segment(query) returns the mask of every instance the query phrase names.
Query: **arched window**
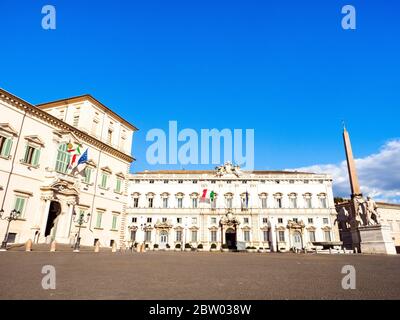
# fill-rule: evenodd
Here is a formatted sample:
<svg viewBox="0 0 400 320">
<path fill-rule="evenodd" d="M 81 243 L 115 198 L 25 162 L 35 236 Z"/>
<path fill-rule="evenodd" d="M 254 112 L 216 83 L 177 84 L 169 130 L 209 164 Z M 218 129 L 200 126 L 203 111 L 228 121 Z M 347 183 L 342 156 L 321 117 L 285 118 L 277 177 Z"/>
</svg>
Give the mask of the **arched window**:
<svg viewBox="0 0 400 320">
<path fill-rule="evenodd" d="M 66 173 L 69 165 L 71 156 L 70 153 L 67 152 L 67 145 L 65 142 L 58 147 L 58 151 L 57 156 L 55 170 L 60 173 Z"/>
</svg>

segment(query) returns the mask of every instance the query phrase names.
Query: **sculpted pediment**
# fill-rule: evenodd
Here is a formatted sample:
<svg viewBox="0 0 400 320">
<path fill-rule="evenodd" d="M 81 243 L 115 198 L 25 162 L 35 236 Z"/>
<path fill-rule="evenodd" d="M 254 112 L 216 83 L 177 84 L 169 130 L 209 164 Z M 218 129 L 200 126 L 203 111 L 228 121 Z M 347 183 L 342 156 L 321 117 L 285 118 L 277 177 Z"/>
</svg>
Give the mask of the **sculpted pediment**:
<svg viewBox="0 0 400 320">
<path fill-rule="evenodd" d="M 14 136 L 18 136 L 18 132 L 8 123 L 0 123 L 0 131 L 2 131 L 8 133 L 10 135 Z"/>
<path fill-rule="evenodd" d="M 38 145 L 42 147 L 44 147 L 44 142 L 36 135 L 32 135 L 30 136 L 26 136 L 25 139 L 26 140 L 31 143 Z"/>
<path fill-rule="evenodd" d="M 56 139 L 60 141 L 58 142 L 61 142 L 61 140 L 70 142 L 75 144 L 80 145 L 82 144 L 80 140 L 76 135 L 69 131 L 61 130 L 54 130 L 53 133 L 58 139 Z"/>
<path fill-rule="evenodd" d="M 238 177 L 243 174 L 241 170 L 239 165 L 234 165 L 230 162 L 226 162 L 224 165 L 216 167 L 215 169 L 216 171 L 215 175 L 218 177 Z"/>
</svg>

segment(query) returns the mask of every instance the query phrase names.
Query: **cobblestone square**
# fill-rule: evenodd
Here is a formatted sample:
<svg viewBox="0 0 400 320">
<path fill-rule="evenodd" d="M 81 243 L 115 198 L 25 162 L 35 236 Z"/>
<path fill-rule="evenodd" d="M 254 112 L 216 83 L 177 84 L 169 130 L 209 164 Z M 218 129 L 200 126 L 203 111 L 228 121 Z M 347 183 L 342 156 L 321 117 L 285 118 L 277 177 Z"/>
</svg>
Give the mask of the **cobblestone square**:
<svg viewBox="0 0 400 320">
<path fill-rule="evenodd" d="M 337 255 L 253 253 L 168 252 L 122 253 L 101 252 L 97 254 L 90 252 L 73 253 L 69 252 L 30 252 L 13 251 L 0 253 L 0 299 L 169 299 L 216 299 L 220 300 L 235 299 L 400 299 L 400 256 Z M 44 265 L 53 265 L 56 271 L 56 290 L 43 290 L 41 283 L 44 276 L 41 272 Z M 341 272 L 344 265 L 353 265 L 356 271 L 356 290 L 343 290 L 341 284 L 344 276 Z"/>
</svg>

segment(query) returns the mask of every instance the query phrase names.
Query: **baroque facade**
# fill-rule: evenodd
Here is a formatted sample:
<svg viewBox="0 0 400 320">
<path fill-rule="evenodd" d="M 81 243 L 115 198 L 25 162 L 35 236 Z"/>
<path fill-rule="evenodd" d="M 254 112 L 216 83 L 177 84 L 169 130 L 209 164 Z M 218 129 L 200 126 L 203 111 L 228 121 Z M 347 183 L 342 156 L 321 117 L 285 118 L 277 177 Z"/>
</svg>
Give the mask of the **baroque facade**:
<svg viewBox="0 0 400 320">
<path fill-rule="evenodd" d="M 9 243 L 22 243 L 30 239 L 39 243 L 55 241 L 69 244 L 75 242 L 79 228 L 81 244 L 91 245 L 98 240 L 102 246 L 109 246 L 123 242 L 124 217 L 127 199 L 126 194 L 126 178 L 132 162 L 131 149 L 133 132 L 137 129 L 90 95 L 85 95 L 47 103 L 36 106 L 0 89 L 0 202 L 4 217 L 8 216 L 13 209 L 18 212 L 18 220 L 11 222 L 8 239 Z M 87 150 L 87 164 L 82 174 L 71 171 L 71 164 L 79 158 Z M 3 221 L 0 225 L 0 235 L 4 235 L 7 224 Z M 85 222 L 79 227 L 79 216 Z"/>
<path fill-rule="evenodd" d="M 125 234 L 126 244 L 143 243 L 149 248 L 182 248 L 188 244 L 192 247 L 201 247 L 205 249 L 226 247 L 234 249 L 238 245 L 268 249 L 272 251 L 285 251 L 295 248 L 305 248 L 317 242 L 331 242 L 339 240 L 335 225 L 336 214 L 332 191 L 332 180 L 329 175 L 298 172 L 276 171 L 241 171 L 239 167 L 226 163 L 215 170 L 201 171 L 178 170 L 174 171 L 147 171 L 129 175 L 128 202 Z"/>
</svg>

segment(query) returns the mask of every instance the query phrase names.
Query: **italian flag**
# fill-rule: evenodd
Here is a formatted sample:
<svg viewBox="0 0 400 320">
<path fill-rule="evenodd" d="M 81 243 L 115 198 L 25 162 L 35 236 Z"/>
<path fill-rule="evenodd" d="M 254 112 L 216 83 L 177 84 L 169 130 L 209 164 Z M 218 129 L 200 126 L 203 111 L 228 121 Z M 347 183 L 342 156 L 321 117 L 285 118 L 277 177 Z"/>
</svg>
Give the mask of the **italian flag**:
<svg viewBox="0 0 400 320">
<path fill-rule="evenodd" d="M 70 141 L 67 145 L 67 152 L 71 154 L 71 160 L 69 165 L 69 169 L 71 169 L 73 168 L 76 161 L 77 157 L 81 155 L 81 151 L 80 148 L 83 147 L 79 144 L 74 145 Z"/>
<path fill-rule="evenodd" d="M 213 201 L 214 201 L 215 196 L 215 192 L 211 190 L 207 189 L 203 189 L 202 194 L 200 200 L 200 202 L 205 202 L 209 203 Z"/>
</svg>

